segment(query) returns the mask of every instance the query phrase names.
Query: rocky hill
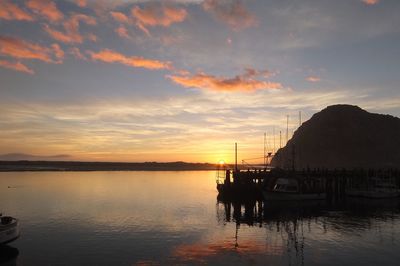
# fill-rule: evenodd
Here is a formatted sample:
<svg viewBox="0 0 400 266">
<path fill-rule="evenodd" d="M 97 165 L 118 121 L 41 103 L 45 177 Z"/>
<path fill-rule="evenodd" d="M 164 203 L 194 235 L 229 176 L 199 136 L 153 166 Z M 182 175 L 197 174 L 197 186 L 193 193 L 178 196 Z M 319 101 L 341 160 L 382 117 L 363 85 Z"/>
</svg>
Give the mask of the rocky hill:
<svg viewBox="0 0 400 266">
<path fill-rule="evenodd" d="M 302 124 L 285 147 L 279 150 L 271 162 L 274 167 L 290 168 L 294 167 L 300 169 L 308 167 L 313 168 L 345 168 L 349 169 L 362 167 L 365 168 L 400 168 L 400 120 L 399 118 L 388 115 L 370 113 L 356 106 L 346 105 L 334 105 L 326 108 L 318 113 L 314 114 L 311 119 Z"/>
</svg>

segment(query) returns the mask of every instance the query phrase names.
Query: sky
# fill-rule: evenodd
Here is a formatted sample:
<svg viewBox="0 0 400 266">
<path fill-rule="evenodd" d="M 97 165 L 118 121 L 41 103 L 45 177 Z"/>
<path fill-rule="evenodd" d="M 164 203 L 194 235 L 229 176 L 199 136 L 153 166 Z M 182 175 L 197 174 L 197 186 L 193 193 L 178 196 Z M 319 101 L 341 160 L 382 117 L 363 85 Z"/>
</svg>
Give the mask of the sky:
<svg viewBox="0 0 400 266">
<path fill-rule="evenodd" d="M 353 104 L 372 112 L 400 116 L 400 1 L 394 0 L 270 0 L 177 0 L 173 1 L 127 0 L 110 1 L 72 0 L 30 0 L 22 1 L 0 0 L 0 154 L 21 153 L 67 160 L 140 162 L 147 161 L 232 162 L 234 157 L 234 142 L 238 143 L 239 158 L 248 162 L 263 156 L 265 132 L 267 150 L 273 152 L 286 142 L 286 120 L 289 115 L 289 138 L 300 124 L 299 111 L 303 122 L 327 106 L 335 104 Z"/>
</svg>

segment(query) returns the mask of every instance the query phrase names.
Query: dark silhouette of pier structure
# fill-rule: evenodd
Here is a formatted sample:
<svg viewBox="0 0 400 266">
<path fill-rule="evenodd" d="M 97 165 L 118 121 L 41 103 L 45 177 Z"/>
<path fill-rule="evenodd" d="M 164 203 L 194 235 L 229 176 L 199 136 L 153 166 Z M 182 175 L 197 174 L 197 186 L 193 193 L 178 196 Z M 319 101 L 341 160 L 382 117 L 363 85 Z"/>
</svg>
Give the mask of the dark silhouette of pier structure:
<svg viewBox="0 0 400 266">
<path fill-rule="evenodd" d="M 263 190 L 271 191 L 275 183 L 278 178 L 287 178 L 296 179 L 299 184 L 300 192 L 317 191 L 322 193 L 326 193 L 327 200 L 339 200 L 345 196 L 347 190 L 356 189 L 370 190 L 374 188 L 375 184 L 374 182 L 378 179 L 394 185 L 395 188 L 400 189 L 400 169 L 354 169 L 350 170 L 346 169 L 318 169 L 288 170 L 276 168 L 271 169 L 267 168 L 259 169 L 238 169 L 236 166 L 233 170 L 222 166 L 217 171 L 217 188 L 219 193 L 225 197 L 232 198 L 250 198 L 261 199 Z"/>
</svg>

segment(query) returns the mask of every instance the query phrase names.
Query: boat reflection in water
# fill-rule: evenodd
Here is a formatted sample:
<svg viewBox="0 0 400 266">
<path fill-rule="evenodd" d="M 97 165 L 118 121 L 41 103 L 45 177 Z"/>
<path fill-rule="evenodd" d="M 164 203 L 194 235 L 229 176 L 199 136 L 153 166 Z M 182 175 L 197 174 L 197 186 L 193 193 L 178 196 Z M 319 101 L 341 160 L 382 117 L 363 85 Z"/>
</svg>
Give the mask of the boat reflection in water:
<svg viewBox="0 0 400 266">
<path fill-rule="evenodd" d="M 345 254 L 355 246 L 365 246 L 365 257 L 371 256 L 368 252 L 368 248 L 380 238 L 381 240 L 387 238 L 396 239 L 400 220 L 400 200 L 376 200 L 356 198 L 350 198 L 340 202 L 330 202 L 318 200 L 298 201 L 269 201 L 246 200 L 236 201 L 231 198 L 227 199 L 218 195 L 217 200 L 217 221 L 222 225 L 233 223 L 236 225 L 236 232 L 232 232 L 235 236 L 237 246 L 240 247 L 242 237 L 246 237 L 245 233 L 250 228 L 260 228 L 260 235 L 264 236 L 266 246 L 273 250 L 282 250 L 281 259 L 277 264 L 300 265 L 307 265 L 324 264 L 330 261 L 330 255 L 338 264 L 347 263 L 359 263 L 362 261 L 354 261 L 354 256 L 346 255 L 336 259 L 330 248 L 335 247 L 335 252 Z M 383 242 L 381 249 L 384 251 L 396 248 L 396 244 Z M 365 259 L 367 265 L 373 265 L 373 262 L 369 262 Z M 337 246 L 338 242 L 342 246 L 339 251 Z M 392 224 L 393 228 L 388 228 L 387 224 Z"/>
<path fill-rule="evenodd" d="M 17 258 L 19 254 L 19 250 L 17 248 L 11 247 L 7 245 L 0 245 L 0 265 L 5 266 L 17 265 Z"/>
</svg>

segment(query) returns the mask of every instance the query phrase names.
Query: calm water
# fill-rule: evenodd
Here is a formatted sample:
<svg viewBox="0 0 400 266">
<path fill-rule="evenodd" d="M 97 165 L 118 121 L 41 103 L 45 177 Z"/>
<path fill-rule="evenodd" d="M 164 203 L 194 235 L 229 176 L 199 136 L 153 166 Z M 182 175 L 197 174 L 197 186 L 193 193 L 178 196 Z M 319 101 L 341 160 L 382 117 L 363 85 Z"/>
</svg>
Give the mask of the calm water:
<svg viewBox="0 0 400 266">
<path fill-rule="evenodd" d="M 22 235 L 6 249 L 2 248 L 0 261 L 9 265 L 164 265 L 210 264 L 227 265 L 237 264 L 258 265 L 400 265 L 400 212 L 399 201 L 366 200 L 353 200 L 339 205 L 329 206 L 322 202 L 309 202 L 305 204 L 279 206 L 262 202 L 234 203 L 217 199 L 213 172 L 27 172 L 23 173 L 0 173 L 0 212 L 20 218 Z"/>
</svg>

